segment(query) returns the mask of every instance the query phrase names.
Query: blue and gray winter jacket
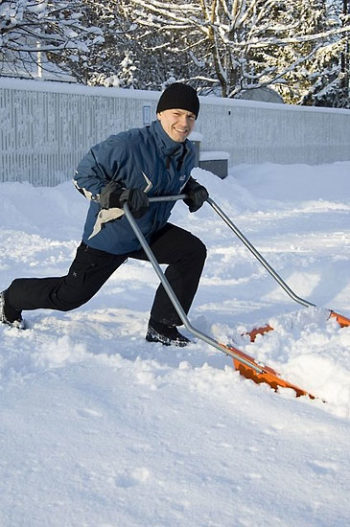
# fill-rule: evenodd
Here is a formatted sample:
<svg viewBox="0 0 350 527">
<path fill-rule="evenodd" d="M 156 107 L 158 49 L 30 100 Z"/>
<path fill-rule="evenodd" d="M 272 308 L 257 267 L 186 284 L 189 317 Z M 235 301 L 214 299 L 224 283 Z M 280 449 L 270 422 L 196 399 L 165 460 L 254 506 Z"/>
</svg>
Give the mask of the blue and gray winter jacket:
<svg viewBox="0 0 350 527">
<path fill-rule="evenodd" d="M 113 179 L 126 188 L 140 188 L 146 192 L 149 197 L 155 196 L 179 194 L 190 178 L 190 173 L 194 165 L 195 155 L 192 143 L 188 140 L 183 143 L 174 142 L 163 129 L 159 121 L 154 121 L 150 126 L 134 129 L 111 136 L 106 140 L 92 148 L 79 164 L 74 179 L 75 186 L 91 201 L 84 228 L 83 241 L 91 247 L 115 254 L 124 254 L 139 249 L 140 245 L 121 209 L 101 209 L 99 199 L 102 188 Z M 168 220 L 175 202 L 152 202 L 143 216 L 136 221 L 148 241 L 152 234 L 164 226 Z"/>
</svg>

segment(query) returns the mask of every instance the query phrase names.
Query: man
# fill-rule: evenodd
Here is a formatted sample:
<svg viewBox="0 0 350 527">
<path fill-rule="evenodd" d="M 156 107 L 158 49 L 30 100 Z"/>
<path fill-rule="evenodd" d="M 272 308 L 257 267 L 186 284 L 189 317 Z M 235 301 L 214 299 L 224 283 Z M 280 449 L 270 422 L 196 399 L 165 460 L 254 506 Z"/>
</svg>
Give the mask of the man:
<svg viewBox="0 0 350 527">
<path fill-rule="evenodd" d="M 193 128 L 199 112 L 199 100 L 195 90 L 190 86 L 180 83 L 173 83 L 162 93 L 157 106 L 157 120 L 147 127 L 134 129 L 114 135 L 92 148 L 79 164 L 74 179 L 75 186 L 90 202 L 81 243 L 77 250 L 76 256 L 66 276 L 49 278 L 27 278 L 15 279 L 7 289 L 0 294 L 0 321 L 19 328 L 24 328 L 21 311 L 45 308 L 66 311 L 77 308 L 92 298 L 116 269 L 129 258 L 148 260 L 123 212 L 123 206 L 126 202 L 159 263 L 168 265 L 165 273 L 185 312 L 189 310 L 197 289 L 206 256 L 206 248 L 200 240 L 190 233 L 168 222 L 174 202 L 149 202 L 149 196 L 173 195 L 181 193 L 187 193 L 185 201 L 191 212 L 197 211 L 208 197 L 207 190 L 190 176 L 195 157 L 193 145 L 187 138 Z M 151 311 L 146 338 L 149 342 L 160 342 L 165 345 L 186 346 L 189 341 L 176 327 L 182 324 L 162 285 L 157 290 Z"/>
</svg>

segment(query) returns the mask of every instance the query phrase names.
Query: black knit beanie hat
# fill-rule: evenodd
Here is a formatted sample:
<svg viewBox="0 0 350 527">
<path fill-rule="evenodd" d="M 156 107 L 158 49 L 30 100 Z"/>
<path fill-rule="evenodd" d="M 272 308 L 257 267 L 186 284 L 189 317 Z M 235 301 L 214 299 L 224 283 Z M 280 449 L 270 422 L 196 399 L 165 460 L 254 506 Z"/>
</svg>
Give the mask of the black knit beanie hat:
<svg viewBox="0 0 350 527">
<path fill-rule="evenodd" d="M 180 109 L 189 111 L 195 114 L 196 118 L 198 117 L 199 109 L 199 99 L 195 89 L 188 85 L 181 83 L 174 83 L 167 87 L 161 95 L 157 106 L 156 113 L 169 109 Z"/>
</svg>

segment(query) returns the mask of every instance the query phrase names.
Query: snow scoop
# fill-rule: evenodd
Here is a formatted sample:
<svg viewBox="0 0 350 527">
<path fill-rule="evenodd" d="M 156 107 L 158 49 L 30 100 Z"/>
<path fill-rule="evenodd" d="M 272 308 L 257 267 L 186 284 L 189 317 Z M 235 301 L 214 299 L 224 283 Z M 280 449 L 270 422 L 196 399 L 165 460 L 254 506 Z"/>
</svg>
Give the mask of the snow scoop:
<svg viewBox="0 0 350 527">
<path fill-rule="evenodd" d="M 194 327 L 190 322 L 177 297 L 156 259 L 148 243 L 136 222 L 126 202 L 123 207 L 126 218 L 129 222 L 132 229 L 146 254 L 176 311 L 185 327 L 192 335 L 196 337 L 229 356 L 233 359 L 235 369 L 246 378 L 253 380 L 256 384 L 266 383 L 276 391 L 279 387 L 292 389 L 296 392 L 296 397 L 303 396 L 307 396 L 312 399 L 316 399 L 313 395 L 293 384 L 281 378 L 277 372 L 271 368 L 260 363 L 234 346 L 222 344 Z M 179 194 L 181 195 L 152 197 L 149 198 L 150 202 L 170 201 L 174 201 L 186 198 L 186 194 Z"/>
<path fill-rule="evenodd" d="M 294 301 L 306 307 L 317 307 L 316 305 L 298 296 L 283 280 L 264 258 L 250 242 L 230 219 L 210 197 L 207 201 L 215 211 L 224 221 L 255 257 L 264 267 L 275 280 Z M 340 327 L 350 326 L 350 319 L 336 312 L 331 309 L 327 309 L 328 313 L 328 318 L 332 317 L 336 319 Z M 258 334 L 263 334 L 273 330 L 274 329 L 268 324 L 259 328 L 255 328 L 248 333 L 252 342 L 253 342 Z"/>
</svg>

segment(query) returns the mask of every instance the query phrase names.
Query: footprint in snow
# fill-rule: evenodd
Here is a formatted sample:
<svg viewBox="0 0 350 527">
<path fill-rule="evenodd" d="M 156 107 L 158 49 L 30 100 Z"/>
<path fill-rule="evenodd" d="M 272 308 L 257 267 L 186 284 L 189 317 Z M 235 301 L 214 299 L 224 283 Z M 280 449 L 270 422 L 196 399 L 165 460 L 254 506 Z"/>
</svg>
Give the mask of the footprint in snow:
<svg viewBox="0 0 350 527">
<path fill-rule="evenodd" d="M 99 412 L 95 410 L 88 408 L 80 408 L 82 409 L 77 409 L 76 411 L 79 416 L 85 418 L 89 418 L 93 417 L 97 418 L 102 417 L 102 414 Z"/>
<path fill-rule="evenodd" d="M 323 475 L 332 474 L 338 471 L 338 466 L 337 464 L 332 462 L 314 460 L 309 462 L 309 464 L 316 474 Z"/>
<path fill-rule="evenodd" d="M 116 486 L 126 488 L 135 486 L 139 484 L 145 483 L 150 477 L 150 473 L 148 469 L 144 467 L 140 467 L 130 471 L 126 470 L 118 475 L 115 480 Z"/>
</svg>

